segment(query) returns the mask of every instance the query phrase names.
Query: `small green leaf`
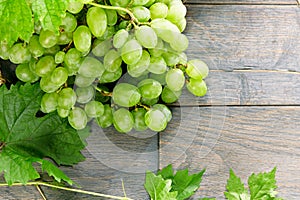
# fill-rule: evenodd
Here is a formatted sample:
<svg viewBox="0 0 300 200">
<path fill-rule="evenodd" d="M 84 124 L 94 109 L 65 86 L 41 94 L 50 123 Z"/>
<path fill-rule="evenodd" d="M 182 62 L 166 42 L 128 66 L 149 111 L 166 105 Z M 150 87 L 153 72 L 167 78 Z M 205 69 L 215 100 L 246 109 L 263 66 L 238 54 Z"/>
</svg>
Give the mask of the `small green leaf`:
<svg viewBox="0 0 300 200">
<path fill-rule="evenodd" d="M 42 160 L 42 170 L 44 171 L 48 171 L 46 172 L 50 175 L 48 176 L 53 176 L 54 178 L 57 182 L 61 182 L 61 180 L 63 180 L 67 182 L 68 184 L 72 185 L 73 183 L 73 181 L 62 172 L 59 168 L 54 165 L 54 164 L 47 160 Z"/>
<path fill-rule="evenodd" d="M 31 10 L 29 6 L 26 1 L 27 0 L 0 0 L 0 41 L 5 41 L 10 46 L 20 38 L 28 42 L 34 30 L 34 23 L 33 23 Z"/>
<path fill-rule="evenodd" d="M 230 169 L 230 176 L 227 182 L 227 184 L 226 186 L 227 192 L 224 192 L 225 197 L 229 200 L 250 200 L 250 196 L 245 188 L 243 183 L 241 182 L 240 178 L 236 176 L 232 169 Z"/>
<path fill-rule="evenodd" d="M 173 169 L 171 164 L 170 164 L 164 168 L 156 173 L 158 174 L 156 175 L 160 175 L 164 178 L 162 179 L 173 179 L 174 174 Z"/>
<path fill-rule="evenodd" d="M 59 27 L 61 25 L 62 19 L 65 15 L 66 13 L 67 1 L 65 0 L 34 0 L 32 3 L 32 8 L 34 15 L 36 21 L 40 21 L 42 26 L 44 30 L 50 30 L 58 33 Z"/>
<path fill-rule="evenodd" d="M 176 200 L 177 192 L 170 192 L 171 188 L 172 181 L 170 179 L 166 180 L 163 179 L 161 175 L 156 176 L 155 174 L 150 171 L 147 171 L 146 173 L 146 177 L 144 186 L 149 195 L 151 199 L 152 200 Z"/>
</svg>

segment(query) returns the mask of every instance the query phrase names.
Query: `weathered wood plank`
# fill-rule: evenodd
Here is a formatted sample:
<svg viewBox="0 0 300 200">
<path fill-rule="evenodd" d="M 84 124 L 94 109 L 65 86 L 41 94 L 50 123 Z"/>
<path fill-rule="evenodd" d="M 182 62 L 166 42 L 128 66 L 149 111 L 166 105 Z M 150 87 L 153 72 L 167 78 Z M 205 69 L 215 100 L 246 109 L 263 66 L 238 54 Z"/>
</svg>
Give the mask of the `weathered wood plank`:
<svg viewBox="0 0 300 200">
<path fill-rule="evenodd" d="M 281 71 L 268 71 L 260 70 L 256 71 L 252 70 L 237 70 L 232 72 L 216 71 L 211 71 L 206 81 L 208 89 L 207 95 L 203 97 L 196 97 L 188 92 L 187 90 L 184 90 L 178 102 L 174 104 L 183 106 L 190 105 L 264 105 L 300 105 L 300 73 L 287 72 Z"/>
<path fill-rule="evenodd" d="M 192 5 L 188 7 L 188 24 L 186 32 L 190 40 L 190 45 L 187 52 L 189 59 L 196 58 L 202 59 L 208 63 L 211 69 L 221 70 L 244 69 L 254 69 L 300 71 L 300 50 L 300 41 L 298 36 L 300 35 L 299 17 L 300 9 L 296 6 L 253 6 L 203 5 Z"/>
<path fill-rule="evenodd" d="M 239 5 L 247 4 L 254 5 L 252 4 L 259 5 L 295 5 L 297 4 L 296 0 L 242 0 L 244 1 L 238 0 L 187 0 L 184 2 L 188 3 L 199 4 L 232 4 Z"/>
<path fill-rule="evenodd" d="M 170 123 L 166 131 L 160 134 L 160 168 L 172 163 L 178 169 L 188 167 L 194 172 L 198 171 L 203 168 L 207 168 L 201 189 L 197 193 L 196 197 L 214 196 L 218 199 L 224 199 L 223 193 L 229 173 L 231 167 L 242 179 L 246 184 L 246 178 L 253 172 L 268 171 L 277 165 L 277 177 L 279 189 L 279 193 L 284 199 L 295 200 L 300 198 L 300 168 L 300 145 L 299 141 L 300 133 L 300 107 L 258 107 L 247 107 L 212 107 L 174 108 L 174 118 Z"/>
</svg>

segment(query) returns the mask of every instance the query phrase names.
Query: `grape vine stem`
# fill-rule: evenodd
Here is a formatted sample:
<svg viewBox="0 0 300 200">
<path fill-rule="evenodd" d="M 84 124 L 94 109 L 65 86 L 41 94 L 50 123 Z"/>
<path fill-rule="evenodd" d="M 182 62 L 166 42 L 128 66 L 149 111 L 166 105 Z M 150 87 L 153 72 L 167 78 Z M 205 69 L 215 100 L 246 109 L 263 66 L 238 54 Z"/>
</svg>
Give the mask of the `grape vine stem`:
<svg viewBox="0 0 300 200">
<path fill-rule="evenodd" d="M 71 188 L 54 185 L 45 182 L 37 181 L 33 181 L 25 184 L 19 183 L 14 183 L 11 185 L 6 184 L 8 183 L 0 183 L 0 187 L 7 186 L 43 186 L 49 187 L 57 189 L 69 191 L 79 193 L 84 194 L 101 197 L 113 199 L 118 200 L 134 200 L 132 199 L 127 197 L 123 197 L 110 195 L 94 192 L 78 189 Z"/>
</svg>

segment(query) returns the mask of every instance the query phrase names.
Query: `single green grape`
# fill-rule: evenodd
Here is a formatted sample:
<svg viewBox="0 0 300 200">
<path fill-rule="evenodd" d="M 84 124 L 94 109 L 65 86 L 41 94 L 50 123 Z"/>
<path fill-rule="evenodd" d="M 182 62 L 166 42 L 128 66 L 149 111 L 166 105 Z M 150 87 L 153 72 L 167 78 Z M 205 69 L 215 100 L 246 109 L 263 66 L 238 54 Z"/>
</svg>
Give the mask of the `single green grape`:
<svg viewBox="0 0 300 200">
<path fill-rule="evenodd" d="M 79 87 L 87 87 L 91 85 L 92 85 L 95 80 L 95 78 L 93 77 L 86 77 L 78 74 L 77 76 L 76 74 L 75 83 L 74 81 L 75 85 L 77 85 Z"/>
<path fill-rule="evenodd" d="M 105 11 L 104 10 L 104 9 L 97 7 L 90 7 L 87 12 L 86 17 L 87 24 L 92 34 L 96 37 L 101 37 L 105 33 L 107 26 L 107 16 Z"/>
<path fill-rule="evenodd" d="M 64 118 L 68 117 L 70 113 L 70 109 L 65 109 L 58 107 L 57 106 L 57 111 L 58 115 L 62 118 Z"/>
<path fill-rule="evenodd" d="M 41 30 L 39 37 L 39 41 L 42 46 L 42 47 L 47 48 L 48 48 L 52 47 L 56 45 L 58 41 L 58 36 L 53 31 L 47 30 Z"/>
<path fill-rule="evenodd" d="M 116 48 L 120 48 L 124 45 L 127 40 L 129 36 L 128 30 L 127 32 L 125 29 L 119 29 L 121 30 L 117 31 L 113 38 L 113 46 Z"/>
<path fill-rule="evenodd" d="M 122 69 L 121 67 L 117 69 L 118 70 L 114 72 L 104 71 L 104 72 L 100 78 L 99 77 L 99 82 L 102 83 L 111 83 L 117 81 L 122 75 Z"/>
<path fill-rule="evenodd" d="M 151 26 L 155 31 L 158 37 L 159 37 L 163 40 L 167 42 L 171 42 L 175 40 L 177 40 L 176 37 L 177 33 L 180 33 L 180 31 L 177 26 L 168 20 L 166 19 L 158 18 L 151 21 Z"/>
<path fill-rule="evenodd" d="M 139 61 L 142 56 L 143 50 L 142 51 L 142 46 L 139 44 L 137 40 L 133 39 L 130 39 L 132 40 L 127 41 L 124 45 L 121 50 L 121 55 L 122 59 L 126 64 L 131 65 L 135 64 Z"/>
<path fill-rule="evenodd" d="M 30 61 L 31 59 L 31 54 L 28 48 L 21 43 L 15 43 L 9 50 L 9 59 L 12 63 L 17 64 L 25 63 Z"/>
<path fill-rule="evenodd" d="M 165 4 L 160 2 L 156 2 L 158 3 L 154 3 L 150 8 L 151 19 L 153 19 L 151 20 L 158 18 L 166 18 L 168 14 L 168 6 Z"/>
<path fill-rule="evenodd" d="M 71 108 L 75 105 L 77 97 L 75 92 L 74 92 L 72 88 L 68 87 L 67 88 L 63 88 L 59 93 L 58 100 L 58 106 L 61 108 L 66 109 L 66 110 Z"/>
<path fill-rule="evenodd" d="M 101 76 L 105 70 L 105 68 L 101 62 L 97 59 L 93 57 L 87 56 L 89 57 L 84 57 L 80 65 L 80 67 L 78 71 L 79 74 L 86 77 L 92 77 L 96 78 L 97 77 L 101 77 Z"/>
<path fill-rule="evenodd" d="M 65 84 L 68 78 L 68 72 L 66 68 L 62 67 L 58 67 L 56 68 L 55 68 L 51 74 L 50 79 L 51 82 L 57 85 L 61 85 L 60 86 L 64 84 L 64 82 Z"/>
<path fill-rule="evenodd" d="M 147 69 L 150 64 L 150 57 L 149 53 L 145 50 L 143 50 L 142 53 L 142 55 L 140 59 L 137 63 L 133 64 L 127 66 L 127 71 L 130 76 L 134 77 L 138 77 L 144 74 L 144 73 L 148 73 Z"/>
<path fill-rule="evenodd" d="M 116 11 L 115 10 L 111 10 L 107 9 L 105 11 L 107 18 L 107 24 L 108 26 L 112 26 L 116 25 L 118 19 L 118 15 Z"/>
<path fill-rule="evenodd" d="M 166 118 L 168 123 L 172 118 L 172 113 L 168 107 L 166 105 L 162 104 L 156 104 L 152 106 L 152 109 L 157 109 L 164 113 L 164 114 Z"/>
<path fill-rule="evenodd" d="M 181 1 L 180 3 L 176 3 L 169 5 L 168 13 L 167 18 L 169 20 L 172 22 L 179 21 L 183 18 L 184 18 L 187 12 L 187 10 L 185 6 Z"/>
<path fill-rule="evenodd" d="M 102 116 L 101 117 L 97 117 L 96 120 L 98 125 L 103 128 L 107 128 L 112 125 L 113 121 L 112 123 L 113 119 L 112 110 L 109 104 L 105 104 L 104 107 L 104 112 Z"/>
<path fill-rule="evenodd" d="M 23 64 L 19 64 L 16 68 L 16 72 L 15 72 L 18 79 L 24 82 L 30 82 L 32 83 L 38 80 L 39 78 L 36 74 L 31 71 L 29 67 L 29 63 L 21 63 Z"/>
<path fill-rule="evenodd" d="M 176 102 L 178 100 L 182 93 L 182 90 L 176 91 L 171 90 L 168 86 L 165 86 L 162 91 L 161 97 L 162 101 L 168 104 Z"/>
<path fill-rule="evenodd" d="M 147 26 L 143 25 L 145 26 L 141 26 L 135 30 L 135 36 L 137 40 L 143 47 L 148 48 L 154 48 L 156 47 L 158 38 L 155 32 L 151 27 Z"/>
<path fill-rule="evenodd" d="M 104 113 L 104 107 L 102 103 L 98 101 L 92 101 L 88 102 L 85 106 L 84 109 L 88 117 L 92 118 L 101 117 Z"/>
<path fill-rule="evenodd" d="M 62 22 L 60 26 L 61 29 L 65 32 L 72 32 L 76 29 L 77 25 L 77 20 L 75 16 L 69 13 L 66 13 L 65 17 L 63 19 L 62 17 Z"/>
<path fill-rule="evenodd" d="M 75 68 L 79 69 L 79 65 L 81 61 L 82 55 L 82 53 L 75 48 L 70 48 L 66 53 L 64 57 L 64 64 L 71 68 Z"/>
<path fill-rule="evenodd" d="M 185 83 L 185 79 L 184 74 L 181 69 L 171 69 L 167 72 L 166 77 L 166 83 L 169 88 L 170 89 L 174 91 L 180 91 L 183 87 Z"/>
<path fill-rule="evenodd" d="M 28 46 L 28 48 L 33 57 L 37 58 L 43 55 L 45 51 L 45 48 L 40 44 L 39 40 L 39 36 L 37 35 L 33 35 L 30 39 Z"/>
<path fill-rule="evenodd" d="M 60 51 L 56 53 L 54 57 L 55 63 L 58 64 L 62 63 L 64 60 L 65 52 L 64 51 Z"/>
<path fill-rule="evenodd" d="M 187 37 L 186 36 L 186 35 L 179 33 L 181 34 L 176 34 L 176 36 L 177 40 L 174 40 L 170 42 L 170 46 L 173 47 L 171 48 L 178 52 L 182 52 L 186 50 L 188 47 L 189 42 Z"/>
<path fill-rule="evenodd" d="M 149 9 L 143 6 L 136 6 L 131 9 L 131 10 L 133 14 L 139 22 L 148 22 L 150 19 L 150 13 Z"/>
<path fill-rule="evenodd" d="M 38 61 L 35 67 L 35 73 L 39 76 L 41 77 L 50 75 L 56 67 L 56 64 L 53 56 L 42 56 Z"/>
<path fill-rule="evenodd" d="M 87 116 L 85 112 L 82 108 L 78 107 L 74 107 L 70 112 L 68 118 L 69 123 L 74 129 L 79 130 L 84 129 L 86 127 L 87 123 Z"/>
<path fill-rule="evenodd" d="M 49 113 L 55 111 L 57 108 L 58 102 L 57 104 L 58 94 L 55 92 L 51 92 L 53 93 L 45 93 L 42 98 L 41 103 L 41 111 L 45 113 Z"/>
<path fill-rule="evenodd" d="M 187 65 L 186 72 L 188 76 L 194 79 L 204 79 L 208 76 L 209 72 L 209 69 L 206 63 L 198 59 L 196 59 L 188 61 Z"/>
<path fill-rule="evenodd" d="M 134 123 L 133 128 L 138 131 L 144 131 L 149 128 L 147 126 L 145 123 L 145 117 L 144 117 L 146 113 L 146 110 L 143 108 L 137 108 L 133 110 L 132 109 L 131 113 L 133 117 L 134 121 Z"/>
<path fill-rule="evenodd" d="M 145 98 L 151 99 L 159 97 L 162 91 L 162 87 L 160 83 L 157 81 L 153 79 L 145 79 L 138 83 L 138 88 L 140 92 L 142 97 Z"/>
<path fill-rule="evenodd" d="M 96 56 L 98 57 L 102 57 L 106 55 L 108 51 L 112 48 L 112 43 L 110 39 L 104 40 L 105 41 L 97 39 L 96 39 L 93 44 L 92 53 Z"/>
<path fill-rule="evenodd" d="M 133 117 L 129 110 L 128 110 L 124 108 L 121 108 L 113 112 L 113 124 L 116 130 L 123 133 L 126 133 L 131 131 L 133 127 L 134 123 Z"/>
<path fill-rule="evenodd" d="M 164 113 L 158 109 L 153 109 L 151 108 L 150 110 L 146 112 L 145 117 L 145 123 L 148 127 L 150 129 L 157 132 L 163 131 L 166 128 L 167 124 L 167 119 Z"/>
<path fill-rule="evenodd" d="M 92 100 L 93 99 L 95 95 L 95 91 L 94 87 L 90 85 L 91 86 L 83 87 L 77 87 L 75 90 L 75 91 L 77 98 L 77 102 L 80 103 L 85 104 Z"/>
<path fill-rule="evenodd" d="M 57 91 L 60 87 L 60 85 L 55 84 L 51 82 L 50 77 L 51 79 L 50 75 L 48 76 L 43 76 L 40 80 L 40 86 L 41 90 L 42 90 L 47 93 L 51 93 Z"/>
<path fill-rule="evenodd" d="M 84 5 L 82 2 L 78 1 L 69 1 L 67 5 L 67 11 L 68 11 L 73 14 L 77 14 L 78 13 L 83 9 Z"/>
<path fill-rule="evenodd" d="M 73 34 L 73 39 L 75 47 L 78 51 L 82 52 L 86 52 L 90 50 L 91 46 L 91 40 L 92 38 L 90 30 L 87 26 L 83 25 L 77 27 Z"/>
<path fill-rule="evenodd" d="M 117 70 L 121 68 L 122 60 L 122 59 L 120 55 L 116 50 L 113 49 L 111 50 L 104 56 L 104 60 L 103 63 L 106 71 L 111 72 L 116 72 Z"/>
<path fill-rule="evenodd" d="M 167 71 L 167 65 L 163 57 L 156 57 L 152 56 L 150 59 L 150 63 L 148 69 L 149 72 L 156 74 L 162 74 Z"/>
<path fill-rule="evenodd" d="M 198 96 L 205 96 L 205 95 L 207 91 L 207 87 L 205 81 L 201 79 L 195 79 L 191 78 L 187 84 L 186 86 L 189 92 L 191 92 L 193 95 Z"/>
<path fill-rule="evenodd" d="M 114 103 L 124 107 L 131 107 L 139 103 L 141 96 L 137 87 L 133 85 L 126 83 L 119 83 L 114 87 L 112 95 L 112 99 Z"/>
</svg>

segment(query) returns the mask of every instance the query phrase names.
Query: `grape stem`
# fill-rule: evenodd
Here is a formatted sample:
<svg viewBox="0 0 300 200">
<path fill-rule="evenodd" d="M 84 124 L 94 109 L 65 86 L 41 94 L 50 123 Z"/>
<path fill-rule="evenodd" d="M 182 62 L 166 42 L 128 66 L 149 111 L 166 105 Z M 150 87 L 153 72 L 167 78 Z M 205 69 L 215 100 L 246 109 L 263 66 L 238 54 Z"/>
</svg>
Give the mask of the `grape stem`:
<svg viewBox="0 0 300 200">
<path fill-rule="evenodd" d="M 5 143 L 4 142 L 0 142 L 0 152 L 5 145 Z"/>
<path fill-rule="evenodd" d="M 96 86 L 93 87 L 104 96 L 110 96 L 111 98 L 112 94 L 111 92 L 107 92 L 102 90 Z"/>
<path fill-rule="evenodd" d="M 78 189 L 71 188 L 60 186 L 50 184 L 45 182 L 37 181 L 32 181 L 34 182 L 29 182 L 25 184 L 19 183 L 14 183 L 11 185 L 6 184 L 8 183 L 0 183 L 0 187 L 7 186 L 40 186 L 44 186 L 57 189 L 69 191 L 79 193 L 84 194 L 101 197 L 113 199 L 120 200 L 134 200 L 132 199 L 127 197 L 123 197 L 110 195 L 94 192 Z"/>
<path fill-rule="evenodd" d="M 127 13 L 130 17 L 131 18 L 131 22 L 134 26 L 135 28 L 139 27 L 136 25 L 139 24 L 137 25 L 141 24 L 136 18 L 133 13 L 129 10 L 125 8 L 116 6 L 112 6 L 99 4 L 91 2 L 92 3 L 87 3 L 90 5 L 101 8 L 105 9 L 116 10 L 122 11 Z"/>
</svg>

